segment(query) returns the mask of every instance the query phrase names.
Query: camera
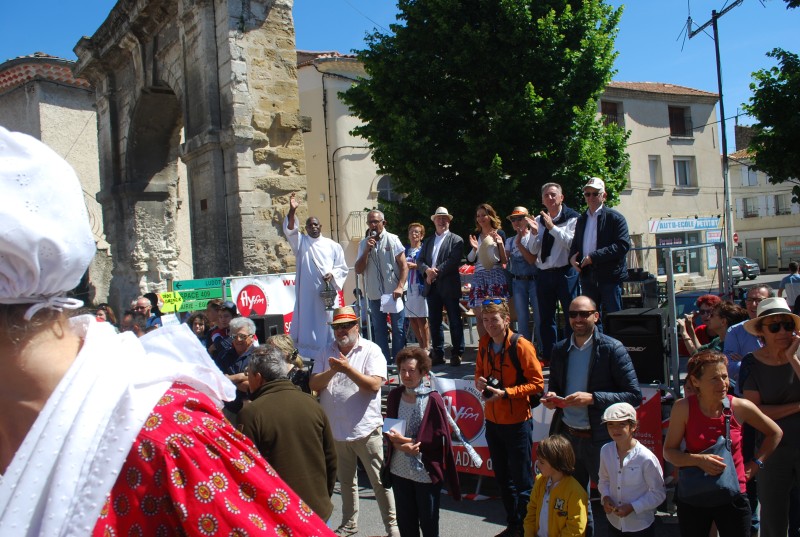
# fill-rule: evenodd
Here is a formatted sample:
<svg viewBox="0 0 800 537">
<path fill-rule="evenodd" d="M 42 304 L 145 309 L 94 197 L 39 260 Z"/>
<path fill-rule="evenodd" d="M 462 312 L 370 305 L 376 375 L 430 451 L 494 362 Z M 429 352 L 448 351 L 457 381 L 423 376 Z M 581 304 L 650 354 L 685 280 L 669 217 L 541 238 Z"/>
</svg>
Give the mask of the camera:
<svg viewBox="0 0 800 537">
<path fill-rule="evenodd" d="M 495 394 L 487 389 L 490 387 L 497 389 L 502 389 L 502 385 L 499 379 L 492 376 L 489 376 L 486 380 L 487 384 L 487 388 L 484 389 L 482 393 L 483 397 L 487 399 L 491 398 Z"/>
</svg>

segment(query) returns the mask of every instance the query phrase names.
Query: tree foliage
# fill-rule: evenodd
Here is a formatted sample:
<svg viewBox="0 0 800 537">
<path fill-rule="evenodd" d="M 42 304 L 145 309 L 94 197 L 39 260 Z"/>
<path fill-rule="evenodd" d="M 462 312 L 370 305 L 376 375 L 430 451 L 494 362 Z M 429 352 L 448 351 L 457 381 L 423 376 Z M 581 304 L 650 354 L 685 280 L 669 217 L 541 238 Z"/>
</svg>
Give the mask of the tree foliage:
<svg viewBox="0 0 800 537">
<path fill-rule="evenodd" d="M 757 122 L 753 125 L 754 133 L 748 148 L 753 155 L 756 169 L 763 171 L 768 175 L 771 183 L 776 184 L 788 181 L 793 183 L 793 202 L 800 203 L 800 59 L 798 55 L 777 48 L 766 54 L 777 60 L 778 65 L 753 73 L 754 82 L 749 85 L 753 93 L 748 105 L 744 105 L 746 112 L 756 118 Z"/>
<path fill-rule="evenodd" d="M 475 205 L 488 201 L 504 216 L 514 206 L 541 207 L 540 187 L 549 180 L 563 184 L 568 202 L 574 207 L 584 203 L 579 189 L 589 175 L 604 177 L 612 202 L 625 183 L 629 162 L 625 150 L 627 134 L 615 125 L 606 126 L 597 116 L 597 98 L 611 77 L 615 56 L 614 41 L 621 12 L 597 0 L 399 0 L 399 23 L 391 26 L 391 33 L 374 32 L 367 39 L 368 49 L 357 52 L 369 76 L 342 95 L 363 124 L 354 131 L 368 140 L 381 172 L 391 174 L 397 191 L 407 194 L 403 202 L 387 211 L 402 222 L 430 215 L 436 206 L 443 205 L 458 217 L 453 225 L 460 232 L 471 226 Z"/>
</svg>

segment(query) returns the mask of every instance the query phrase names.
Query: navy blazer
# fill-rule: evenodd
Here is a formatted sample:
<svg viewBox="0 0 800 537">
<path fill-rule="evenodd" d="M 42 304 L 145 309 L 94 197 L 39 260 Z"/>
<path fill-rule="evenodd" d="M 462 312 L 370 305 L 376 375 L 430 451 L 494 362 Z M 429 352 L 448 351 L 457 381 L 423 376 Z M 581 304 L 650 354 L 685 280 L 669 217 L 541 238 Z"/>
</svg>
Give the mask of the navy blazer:
<svg viewBox="0 0 800 537">
<path fill-rule="evenodd" d="M 635 407 L 641 404 L 642 398 L 638 380 L 629 354 L 621 342 L 595 329 L 593 338 L 592 355 L 589 366 L 588 385 L 585 391 L 593 395 L 595 403 L 588 407 L 588 411 L 593 441 L 611 441 L 606 427 L 601 421 L 602 414 L 611 404 L 625 401 Z M 554 345 L 551 355 L 549 385 L 547 390 L 561 396 L 568 396 L 565 391 L 571 337 L 558 342 Z M 551 435 L 560 432 L 563 409 L 557 408 L 551 426 Z"/>
<path fill-rule="evenodd" d="M 463 239 L 450 231 L 443 240 L 438 253 L 438 265 L 432 257 L 435 235 L 428 238 L 423 244 L 418 263 L 419 270 L 423 278 L 426 278 L 425 272 L 428 268 L 435 267 L 439 269 L 439 274 L 436 280 L 432 285 L 428 285 L 425 279 L 424 297 L 435 291 L 443 299 L 457 299 L 461 297 L 461 282 L 459 269 L 463 255 Z"/>
<path fill-rule="evenodd" d="M 604 205 L 598 217 L 597 242 L 597 249 L 593 252 L 582 252 L 583 246 L 584 233 L 589 212 L 582 213 L 578 218 L 574 237 L 571 246 L 569 255 L 570 259 L 577 252 L 579 261 L 587 255 L 591 255 L 592 263 L 590 271 L 583 269 L 582 276 L 588 272 L 592 272 L 598 283 L 619 283 L 627 279 L 627 271 L 626 256 L 630 248 L 630 241 L 627 223 L 622 214 Z"/>
</svg>

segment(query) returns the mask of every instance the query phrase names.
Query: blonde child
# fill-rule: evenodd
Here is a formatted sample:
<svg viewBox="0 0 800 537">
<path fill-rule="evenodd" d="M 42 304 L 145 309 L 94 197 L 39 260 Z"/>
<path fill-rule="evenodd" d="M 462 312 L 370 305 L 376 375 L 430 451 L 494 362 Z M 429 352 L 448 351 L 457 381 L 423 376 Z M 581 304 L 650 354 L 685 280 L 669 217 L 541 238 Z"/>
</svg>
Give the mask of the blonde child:
<svg viewBox="0 0 800 537">
<path fill-rule="evenodd" d="M 664 500 L 666 496 L 661 466 L 655 455 L 633 437 L 638 425 L 635 409 L 629 403 L 616 403 L 606 409 L 602 418 L 613 441 L 604 445 L 601 450 L 598 489 L 601 495 L 601 501 L 609 522 L 608 532 L 610 536 L 641 537 L 655 537 L 654 518 L 655 510 Z"/>
<path fill-rule="evenodd" d="M 537 463 L 540 474 L 536 477 L 523 526 L 525 537 L 553 537 L 582 536 L 586 532 L 588 499 L 585 489 L 571 476 L 575 467 L 575 455 L 569 440 L 560 435 L 553 435 L 539 443 L 537 450 Z"/>
</svg>

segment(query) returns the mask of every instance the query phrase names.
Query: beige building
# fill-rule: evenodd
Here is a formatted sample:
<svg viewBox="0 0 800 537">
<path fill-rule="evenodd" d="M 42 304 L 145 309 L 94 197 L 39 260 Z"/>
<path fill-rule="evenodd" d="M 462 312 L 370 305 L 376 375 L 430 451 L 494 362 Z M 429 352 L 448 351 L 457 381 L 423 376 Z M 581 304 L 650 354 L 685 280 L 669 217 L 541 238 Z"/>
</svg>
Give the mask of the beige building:
<svg viewBox="0 0 800 537">
<path fill-rule="evenodd" d="M 0 125 L 10 130 L 26 133 L 44 142 L 65 159 L 75 170 L 82 184 L 98 252 L 80 289 L 84 300 L 97 303 L 107 301 L 111 275 L 110 245 L 105 240 L 101 207 L 95 198 L 100 188 L 98 158 L 97 119 L 94 106 L 95 96 L 87 81 L 73 76 L 72 69 L 74 62 L 38 52 L 33 55 L 12 59 L 0 64 Z"/>
<path fill-rule="evenodd" d="M 785 270 L 791 261 L 800 262 L 800 204 L 792 203 L 792 183 L 785 183 L 776 185 L 770 184 L 767 175 L 752 168 L 752 159 L 746 149 L 741 149 L 729 155 L 729 164 L 731 185 L 735 207 L 735 228 L 738 235 L 737 254 L 751 258 L 757 261 L 763 270 Z M 748 129 L 736 126 L 736 146 L 746 148 L 748 142 L 745 138 Z"/>
<path fill-rule="evenodd" d="M 717 94 L 671 84 L 643 82 L 611 82 L 601 97 L 598 107 L 599 112 L 630 131 L 628 149 L 631 165 L 628 187 L 620 195 L 621 202 L 616 208 L 626 217 L 634 247 L 679 246 L 724 241 L 724 197 L 716 110 Z M 671 263 L 676 275 L 713 280 L 716 276 L 716 250 L 711 247 L 676 254 Z M 665 262 L 657 249 L 650 249 L 632 254 L 631 264 L 661 276 L 665 275 Z"/>
</svg>

